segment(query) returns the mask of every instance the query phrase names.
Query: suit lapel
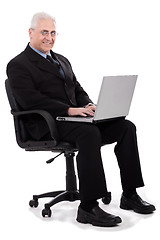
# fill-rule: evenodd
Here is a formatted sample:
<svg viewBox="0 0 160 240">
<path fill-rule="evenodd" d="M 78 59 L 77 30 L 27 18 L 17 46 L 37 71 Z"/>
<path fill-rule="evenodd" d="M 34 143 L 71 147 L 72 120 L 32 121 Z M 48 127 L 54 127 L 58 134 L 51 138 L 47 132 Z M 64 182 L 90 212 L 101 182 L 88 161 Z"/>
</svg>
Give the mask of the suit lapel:
<svg viewBox="0 0 160 240">
<path fill-rule="evenodd" d="M 25 50 L 25 52 L 27 56 L 30 60 L 32 62 L 39 68 L 43 70 L 44 71 L 49 72 L 53 74 L 59 76 L 57 77 L 61 77 L 61 76 L 59 72 L 58 65 L 53 63 L 53 64 L 51 63 L 46 59 L 39 54 L 37 53 L 28 45 Z"/>
<path fill-rule="evenodd" d="M 54 53 L 51 49 L 50 53 L 51 51 L 52 58 L 56 59 L 59 63 L 64 73 L 64 76 L 67 77 L 67 71 L 68 71 L 66 67 L 66 64 L 62 61 L 61 60 L 56 53 Z M 64 78 L 63 77 L 63 79 L 64 79 Z"/>
<path fill-rule="evenodd" d="M 65 65 L 64 62 L 59 59 L 57 55 L 56 58 L 60 64 L 64 73 L 65 77 L 67 76 L 67 71 L 68 71 L 66 67 L 66 63 Z"/>
</svg>

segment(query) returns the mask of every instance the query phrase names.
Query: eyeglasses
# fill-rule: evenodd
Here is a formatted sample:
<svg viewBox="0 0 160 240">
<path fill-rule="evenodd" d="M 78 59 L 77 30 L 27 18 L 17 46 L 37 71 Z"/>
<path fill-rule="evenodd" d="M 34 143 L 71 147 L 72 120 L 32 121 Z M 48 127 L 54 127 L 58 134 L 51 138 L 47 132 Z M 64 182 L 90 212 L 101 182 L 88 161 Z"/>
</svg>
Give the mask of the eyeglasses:
<svg viewBox="0 0 160 240">
<path fill-rule="evenodd" d="M 42 30 L 40 33 L 41 35 L 45 37 L 49 35 L 50 33 L 51 37 L 55 37 L 59 34 L 55 31 L 48 32 L 50 31 L 47 30 Z M 34 30 L 36 29 L 32 28 L 30 29 Z"/>
<path fill-rule="evenodd" d="M 50 37 L 54 37 L 58 35 L 59 34 L 55 31 L 53 31 L 49 33 L 48 31 L 43 30 L 42 32 L 41 30 L 41 35 L 45 37 L 49 35 L 50 34 L 52 36 Z"/>
</svg>

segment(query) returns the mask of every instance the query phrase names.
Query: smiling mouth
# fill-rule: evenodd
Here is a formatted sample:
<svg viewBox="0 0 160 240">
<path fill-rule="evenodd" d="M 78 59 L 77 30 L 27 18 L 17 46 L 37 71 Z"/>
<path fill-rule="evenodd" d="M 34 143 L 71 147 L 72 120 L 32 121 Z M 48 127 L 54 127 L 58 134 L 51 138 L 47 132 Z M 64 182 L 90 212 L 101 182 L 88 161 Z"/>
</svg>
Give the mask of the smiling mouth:
<svg viewBox="0 0 160 240">
<path fill-rule="evenodd" d="M 51 43 L 49 43 L 43 42 L 43 44 L 47 45 L 51 45 Z"/>
</svg>

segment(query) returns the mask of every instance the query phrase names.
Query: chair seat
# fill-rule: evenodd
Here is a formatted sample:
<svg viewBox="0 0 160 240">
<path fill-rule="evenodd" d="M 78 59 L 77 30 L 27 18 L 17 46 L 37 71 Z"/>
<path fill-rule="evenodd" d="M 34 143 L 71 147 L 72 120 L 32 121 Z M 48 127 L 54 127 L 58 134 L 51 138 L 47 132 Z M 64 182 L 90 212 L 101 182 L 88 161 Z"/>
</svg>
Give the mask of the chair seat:
<svg viewBox="0 0 160 240">
<path fill-rule="evenodd" d="M 62 142 L 59 142 L 57 146 L 54 146 L 53 150 L 56 151 L 56 150 L 59 151 L 65 151 L 70 150 L 76 152 L 74 151 L 78 151 L 78 150 L 75 144 L 68 142 L 60 141 Z"/>
<path fill-rule="evenodd" d="M 24 147 L 26 151 L 53 151 L 57 152 L 68 151 L 73 151 L 75 152 L 79 150 L 77 149 L 75 144 L 67 142 L 61 141 L 55 146 L 54 147 L 54 143 L 51 139 L 50 141 L 28 141 L 24 143 L 23 144 L 23 149 Z"/>
</svg>

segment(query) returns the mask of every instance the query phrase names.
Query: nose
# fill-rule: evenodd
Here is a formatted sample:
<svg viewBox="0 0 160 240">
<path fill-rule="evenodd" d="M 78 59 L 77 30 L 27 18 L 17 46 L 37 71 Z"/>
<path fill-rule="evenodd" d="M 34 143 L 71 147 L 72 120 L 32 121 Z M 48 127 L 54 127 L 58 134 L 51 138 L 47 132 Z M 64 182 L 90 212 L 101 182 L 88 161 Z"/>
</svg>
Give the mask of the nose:
<svg viewBox="0 0 160 240">
<path fill-rule="evenodd" d="M 52 37 L 50 33 L 48 33 L 45 37 L 46 39 L 51 41 L 52 39 Z"/>
</svg>

